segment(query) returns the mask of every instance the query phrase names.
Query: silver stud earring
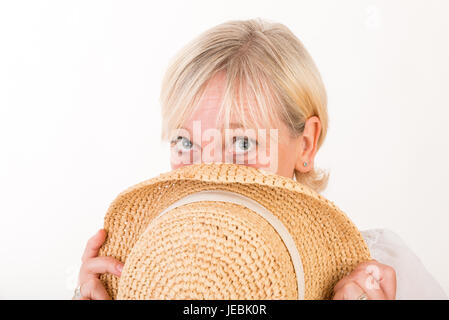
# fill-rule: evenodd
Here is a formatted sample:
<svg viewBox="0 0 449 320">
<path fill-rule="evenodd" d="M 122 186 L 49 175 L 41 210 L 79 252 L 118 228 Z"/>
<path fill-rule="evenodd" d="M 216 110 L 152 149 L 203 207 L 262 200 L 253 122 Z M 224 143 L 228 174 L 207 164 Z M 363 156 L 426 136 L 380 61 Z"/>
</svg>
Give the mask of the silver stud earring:
<svg viewBox="0 0 449 320">
<path fill-rule="evenodd" d="M 305 162 L 303 164 L 305 168 L 307 166 L 307 162 Z"/>
</svg>

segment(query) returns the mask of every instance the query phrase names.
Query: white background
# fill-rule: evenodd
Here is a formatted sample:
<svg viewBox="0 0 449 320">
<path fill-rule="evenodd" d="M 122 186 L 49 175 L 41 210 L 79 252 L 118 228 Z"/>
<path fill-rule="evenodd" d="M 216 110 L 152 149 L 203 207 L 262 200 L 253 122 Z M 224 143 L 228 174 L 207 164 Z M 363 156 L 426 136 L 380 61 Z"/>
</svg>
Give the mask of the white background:
<svg viewBox="0 0 449 320">
<path fill-rule="evenodd" d="M 86 240 L 102 227 L 104 215 L 111 201 L 125 188 L 169 169 L 167 146 L 160 143 L 159 95 L 161 79 L 169 60 L 183 45 L 201 32 L 227 20 L 260 17 L 283 23 L 299 37 L 313 57 L 322 75 L 328 92 L 330 121 L 328 136 L 317 156 L 317 165 L 332 171 L 329 187 L 323 194 L 338 205 L 362 229 L 383 227 L 395 231 L 421 259 L 428 269 L 449 293 L 449 214 L 447 182 L 449 178 L 449 121 L 449 1 L 368 1 L 364 0 L 344 1 L 226 1 L 0 1 L 0 298 L 69 299 L 72 295 Z"/>
</svg>

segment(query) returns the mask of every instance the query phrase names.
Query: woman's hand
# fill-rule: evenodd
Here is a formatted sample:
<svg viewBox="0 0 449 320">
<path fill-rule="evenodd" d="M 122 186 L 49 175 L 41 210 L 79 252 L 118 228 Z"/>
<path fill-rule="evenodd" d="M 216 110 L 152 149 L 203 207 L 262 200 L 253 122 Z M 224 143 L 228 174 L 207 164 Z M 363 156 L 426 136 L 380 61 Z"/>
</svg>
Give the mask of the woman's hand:
<svg viewBox="0 0 449 320">
<path fill-rule="evenodd" d="M 340 280 L 334 287 L 334 295 L 333 300 L 356 300 L 360 299 L 379 300 L 394 300 L 396 295 L 396 275 L 395 271 L 392 267 L 379 263 L 375 259 L 359 264 L 351 273 Z"/>
<path fill-rule="evenodd" d="M 79 275 L 79 288 L 81 297 L 74 297 L 75 300 L 109 300 L 111 299 L 99 278 L 100 274 L 105 273 L 109 273 L 120 277 L 123 266 L 123 263 L 111 257 L 98 257 L 99 250 L 106 238 L 106 232 L 104 229 L 100 229 L 92 238 L 90 238 L 86 246 L 82 259 L 82 264 Z"/>
</svg>

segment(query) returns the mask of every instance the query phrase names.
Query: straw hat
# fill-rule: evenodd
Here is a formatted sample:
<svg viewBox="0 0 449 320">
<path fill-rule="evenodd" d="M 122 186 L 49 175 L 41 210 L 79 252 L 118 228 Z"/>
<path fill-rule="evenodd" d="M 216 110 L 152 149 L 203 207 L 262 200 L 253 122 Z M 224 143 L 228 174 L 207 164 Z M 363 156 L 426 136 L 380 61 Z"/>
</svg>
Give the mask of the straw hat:
<svg viewBox="0 0 449 320">
<path fill-rule="evenodd" d="M 105 217 L 104 227 L 109 234 L 100 251 L 100 256 L 111 256 L 125 263 L 121 278 L 106 273 L 100 277 L 111 297 L 117 299 L 331 299 L 333 286 L 345 275 L 352 271 L 359 263 L 370 259 L 369 250 L 360 233 L 348 217 L 331 202 L 311 189 L 291 179 L 246 166 L 231 164 L 196 164 L 183 167 L 138 184 L 120 193 L 110 206 Z"/>
</svg>

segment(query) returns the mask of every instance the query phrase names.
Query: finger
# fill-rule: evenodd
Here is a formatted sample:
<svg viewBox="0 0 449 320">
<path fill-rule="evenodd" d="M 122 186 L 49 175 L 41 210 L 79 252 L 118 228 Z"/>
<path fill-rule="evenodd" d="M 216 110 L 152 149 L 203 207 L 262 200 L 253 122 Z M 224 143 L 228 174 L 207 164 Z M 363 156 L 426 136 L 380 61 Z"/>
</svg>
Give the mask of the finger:
<svg viewBox="0 0 449 320">
<path fill-rule="evenodd" d="M 379 264 L 376 260 L 370 260 L 361 263 L 346 276 L 339 281 L 334 287 L 334 291 L 338 290 L 339 288 L 349 280 L 354 280 L 355 276 L 359 277 L 358 273 L 364 273 L 371 274 L 374 278 L 369 280 L 378 280 L 380 271 L 381 270 L 371 266 Z"/>
<path fill-rule="evenodd" d="M 382 278 L 383 266 L 376 261 L 371 261 L 360 264 L 349 276 L 349 279 L 357 283 L 366 293 L 370 299 L 375 300 L 383 300 L 388 299 L 387 295 L 383 288 L 380 284 L 380 279 Z"/>
<path fill-rule="evenodd" d="M 347 282 L 352 281 L 350 277 L 350 276 L 356 269 L 352 270 L 354 271 L 348 273 L 335 284 L 333 290 L 335 292 L 341 289 L 341 287 L 345 285 Z"/>
<path fill-rule="evenodd" d="M 395 270 L 390 266 L 382 264 L 374 260 L 367 268 L 367 272 L 369 272 L 376 281 L 384 293 L 387 299 L 394 300 L 396 296 L 396 289 L 397 285 L 396 274 Z"/>
<path fill-rule="evenodd" d="M 336 290 L 334 295 L 333 300 L 358 300 L 360 296 L 364 293 L 363 289 L 356 283 L 352 281 L 346 281 L 338 288 L 340 289 Z"/>
<path fill-rule="evenodd" d="M 336 285 L 335 285 L 333 289 L 334 293 L 335 293 L 340 290 L 343 286 L 344 285 L 348 282 L 350 281 L 349 276 L 350 275 L 348 275 L 344 277 L 338 281 Z"/>
<path fill-rule="evenodd" d="M 370 300 L 386 300 L 386 296 L 382 289 L 375 279 L 370 275 L 361 272 L 353 275 L 349 278 L 354 282 L 357 283 L 367 295 Z"/>
<path fill-rule="evenodd" d="M 82 257 L 82 262 L 84 262 L 89 259 L 98 256 L 99 250 L 104 242 L 106 238 L 106 232 L 104 229 L 100 229 L 95 235 L 88 240 L 85 250 Z"/>
<path fill-rule="evenodd" d="M 110 257 L 104 256 L 106 257 L 98 257 L 92 258 L 83 263 L 80 270 L 79 280 L 81 283 L 86 281 L 93 276 L 96 277 L 100 274 L 107 273 L 115 275 L 120 277 L 122 269 L 124 264 L 116 259 Z"/>
<path fill-rule="evenodd" d="M 371 275 L 369 281 L 373 285 L 381 288 L 386 298 L 391 300 L 395 299 L 397 286 L 396 273 L 394 269 L 390 266 L 380 263 L 375 260 L 371 260 L 360 264 L 356 269 L 359 270 L 364 270 L 366 273 Z"/>
<path fill-rule="evenodd" d="M 103 285 L 99 279 L 95 278 L 91 278 L 91 279 L 81 285 L 80 290 L 81 294 L 84 299 L 99 300 L 111 300 L 111 299 Z"/>
</svg>

